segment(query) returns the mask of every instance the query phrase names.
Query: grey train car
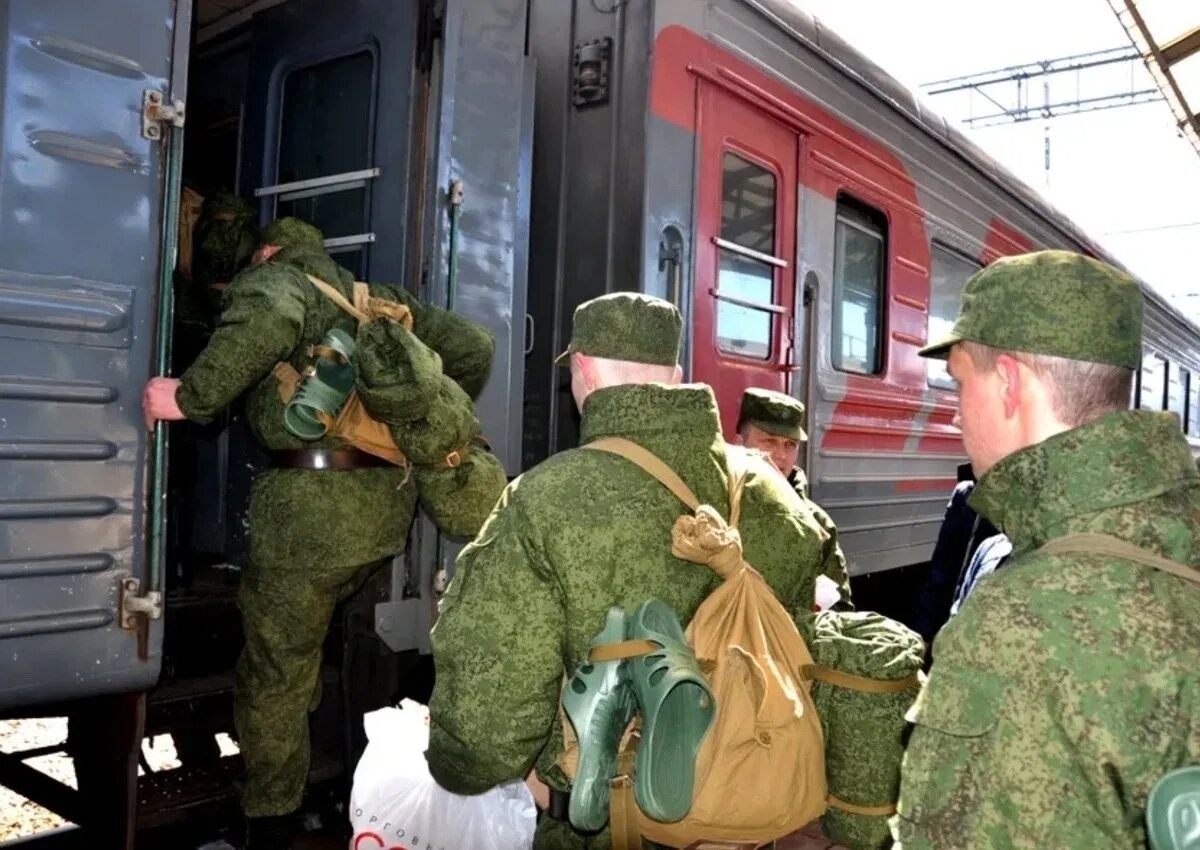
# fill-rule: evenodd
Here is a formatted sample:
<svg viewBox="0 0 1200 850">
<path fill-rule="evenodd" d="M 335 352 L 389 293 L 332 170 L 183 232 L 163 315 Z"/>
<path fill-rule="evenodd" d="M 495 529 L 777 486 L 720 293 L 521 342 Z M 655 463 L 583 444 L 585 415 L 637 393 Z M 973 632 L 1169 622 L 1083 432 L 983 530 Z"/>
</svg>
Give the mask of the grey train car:
<svg viewBox="0 0 1200 850">
<path fill-rule="evenodd" d="M 815 496 L 838 522 L 860 603 L 900 616 L 930 552 L 961 455 L 951 382 L 915 351 L 953 317 L 965 278 L 994 257 L 1048 245 L 1105 255 L 1088 237 L 847 44 L 785 0 L 3 0 L 3 132 L 0 151 L 0 584 L 0 710 L 11 717 L 68 716 L 78 792 L 25 765 L 31 753 L 0 754 L 0 782 L 83 827 L 42 840 L 129 848 L 137 831 L 194 834 L 201 812 L 230 812 L 237 761 L 214 743 L 229 729 L 230 670 L 241 639 L 233 595 L 244 552 L 248 484 L 263 464 L 235 408 L 217 424 L 144 430 L 139 392 L 152 373 L 180 374 L 204 337 L 172 320 L 181 191 L 234 190 L 257 205 L 261 221 L 292 213 L 320 225 L 337 260 L 369 280 L 395 282 L 488 325 L 498 340 L 494 372 L 478 406 L 487 436 L 512 477 L 578 440 L 566 374 L 554 367 L 576 304 L 609 290 L 638 289 L 674 300 L 687 319 L 686 373 L 715 387 L 729 433 L 743 388 L 765 386 L 798 396 L 810 411 L 806 463 Z M 361 712 L 429 689 L 428 630 L 458 544 L 419 522 L 405 554 L 339 609 L 328 644 L 322 705 L 314 717 L 313 788 L 341 801 L 361 742 Z M 1200 357 L 1196 327 L 1148 289 L 1147 350 L 1133 402 L 1176 411 L 1190 436 L 1200 439 Z M 170 732 L 180 764 L 138 772 L 142 739 Z"/>
</svg>

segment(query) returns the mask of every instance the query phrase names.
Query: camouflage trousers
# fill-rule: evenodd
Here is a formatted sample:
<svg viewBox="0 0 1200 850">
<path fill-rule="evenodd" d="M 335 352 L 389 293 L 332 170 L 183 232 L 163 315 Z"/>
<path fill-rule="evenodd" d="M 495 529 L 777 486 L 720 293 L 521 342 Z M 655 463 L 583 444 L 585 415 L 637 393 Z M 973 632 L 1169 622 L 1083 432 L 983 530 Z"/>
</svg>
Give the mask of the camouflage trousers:
<svg viewBox="0 0 1200 850">
<path fill-rule="evenodd" d="M 236 667 L 234 691 L 234 720 L 246 769 L 241 804 L 247 817 L 282 815 L 295 811 L 302 802 L 310 764 L 310 749 L 308 715 L 318 704 L 322 649 L 334 609 L 380 562 L 364 565 L 327 566 L 321 569 L 251 563 L 243 573 L 238 597 L 246 643 Z"/>
</svg>

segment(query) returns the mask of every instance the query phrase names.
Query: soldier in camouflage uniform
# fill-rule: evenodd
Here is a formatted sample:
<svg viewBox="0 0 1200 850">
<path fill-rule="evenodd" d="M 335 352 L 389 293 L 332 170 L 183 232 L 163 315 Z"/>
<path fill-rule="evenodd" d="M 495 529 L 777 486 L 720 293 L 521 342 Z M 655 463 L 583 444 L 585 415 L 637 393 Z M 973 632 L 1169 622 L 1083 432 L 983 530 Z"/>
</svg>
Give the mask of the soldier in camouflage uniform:
<svg viewBox="0 0 1200 850">
<path fill-rule="evenodd" d="M 981 477 L 969 503 L 1010 537 L 1014 551 L 1005 568 L 985 578 L 937 638 L 931 676 L 908 717 L 915 725 L 904 761 L 898 812 L 891 825 L 899 849 L 1144 848 L 1147 793 L 1171 769 L 1200 760 L 1200 588 L 1190 582 L 1200 564 L 1200 478 L 1174 414 L 1127 410 L 1133 373 L 1141 361 L 1142 292 L 1127 275 L 1101 262 L 1065 251 L 1044 251 L 997 261 L 968 280 L 959 317 L 949 337 L 921 351 L 925 356 L 946 358 L 959 387 L 959 420 L 967 453 Z M 1104 550 L 1045 552 L 1042 547 L 1080 532 L 1112 535 Z M 1120 541 L 1180 564 L 1178 576 L 1113 551 Z"/>
<path fill-rule="evenodd" d="M 308 348 L 321 342 L 332 327 L 354 334 L 354 320 L 314 287 L 304 275 L 313 273 L 350 294 L 343 271 L 325 254 L 321 232 L 297 219 L 283 219 L 266 228 L 252 266 L 237 276 L 226 292 L 224 313 L 207 347 L 180 379 L 155 378 L 146 388 L 146 419 L 209 421 L 245 392 L 247 417 L 257 439 L 273 454 L 274 466 L 254 481 L 250 509 L 251 554 L 238 591 L 246 643 L 235 674 L 235 718 L 247 771 L 241 804 L 249 820 L 250 850 L 290 847 L 291 815 L 301 802 L 310 764 L 307 713 L 317 691 L 322 645 L 335 604 L 362 572 L 403 551 L 418 498 L 411 471 L 344 446 L 332 437 L 303 443 L 284 428 L 284 406 L 272 368 L 285 360 L 300 371 L 308 364 Z M 414 315 L 413 333 L 440 354 L 447 374 L 474 396 L 482 389 L 492 360 L 492 339 L 484 329 L 449 312 L 421 303 L 399 289 L 372 285 L 372 294 L 408 305 Z"/>
<path fill-rule="evenodd" d="M 613 604 L 631 611 L 652 596 L 664 600 L 685 623 L 719 581 L 709 569 L 675 558 L 670 552 L 671 528 L 683 510 L 676 497 L 634 465 L 606 453 L 579 449 L 562 452 L 510 484 L 480 534 L 462 553 L 432 636 L 437 677 L 431 703 L 429 764 L 433 777 L 449 791 L 470 795 L 527 776 L 536 763 L 537 775 L 553 789 L 547 816 L 540 822 L 534 846 L 540 850 L 610 847 L 609 832 L 585 837 L 567 823 L 568 779 L 557 762 L 564 745 L 558 710 L 562 679 L 584 656 Z M 705 385 L 678 386 L 681 321 L 678 311 L 665 301 L 632 293 L 613 293 L 578 307 L 569 352 L 574 397 L 582 412 L 581 441 L 584 445 L 603 437 L 625 437 L 655 454 L 680 476 L 702 502 L 728 514 L 728 448 L 721 434 L 713 392 Z M 740 526 L 746 554 L 788 609 L 811 611 L 816 577 L 825 567 L 831 540 L 813 511 L 764 460 L 753 456 L 742 502 Z"/>
<path fill-rule="evenodd" d="M 798 465 L 800 448 L 808 439 L 803 427 L 805 408 L 801 402 L 783 393 L 757 388 L 749 388 L 743 393 L 737 427 L 738 437 L 742 445 L 765 453 L 773 466 L 783 474 L 799 496 L 811 505 L 814 515 L 829 536 L 823 574 L 838 584 L 841 600 L 837 608 L 843 610 L 851 609 L 850 590 L 845 558 L 838 544 L 836 526 L 827 513 L 808 498 L 808 479 L 803 469 Z"/>
</svg>

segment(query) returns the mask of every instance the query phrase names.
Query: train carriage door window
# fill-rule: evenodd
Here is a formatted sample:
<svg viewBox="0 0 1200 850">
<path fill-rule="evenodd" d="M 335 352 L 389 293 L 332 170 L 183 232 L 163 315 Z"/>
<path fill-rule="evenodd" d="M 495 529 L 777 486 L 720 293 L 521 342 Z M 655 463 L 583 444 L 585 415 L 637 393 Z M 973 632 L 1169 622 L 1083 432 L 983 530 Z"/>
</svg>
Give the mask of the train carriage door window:
<svg viewBox="0 0 1200 850">
<path fill-rule="evenodd" d="M 1140 409 L 1159 411 L 1165 409 L 1165 390 L 1166 362 L 1160 356 L 1150 353 L 1146 353 L 1143 358 L 1141 373 L 1139 404 Z"/>
<path fill-rule="evenodd" d="M 843 371 L 870 375 L 882 372 L 882 335 L 886 258 L 886 220 L 883 215 L 863 205 L 842 198 L 838 203 L 835 233 L 835 258 L 833 286 L 833 332 L 831 357 L 834 368 Z"/>
<path fill-rule="evenodd" d="M 722 160 L 722 200 L 717 296 L 717 345 L 721 351 L 762 360 L 770 358 L 774 314 L 775 268 L 787 262 L 774 256 L 776 245 L 776 176 L 769 171 L 733 153 L 725 153 Z"/>
<path fill-rule="evenodd" d="M 1174 363 L 1169 363 L 1167 387 L 1167 409 L 1178 416 L 1182 427 L 1186 428 L 1186 408 L 1188 372 Z"/>
<path fill-rule="evenodd" d="M 715 391 L 725 433 L 733 433 L 743 391 L 750 386 L 790 393 L 796 353 L 796 296 L 797 193 L 800 138 L 797 131 L 751 103 L 716 86 L 701 85 L 699 105 L 699 153 L 696 176 L 697 215 L 691 309 L 690 381 L 709 384 Z"/>
<path fill-rule="evenodd" d="M 927 341 L 933 341 L 944 337 L 952 329 L 960 308 L 962 293 L 967 280 L 982 268 L 981 264 L 935 242 L 932 246 L 932 259 Z M 953 391 L 957 386 L 948 373 L 946 361 L 929 357 L 926 361 L 928 385 Z"/>
<path fill-rule="evenodd" d="M 374 94 L 375 58 L 371 52 L 363 51 L 295 70 L 286 77 L 283 88 L 278 161 L 278 182 L 284 184 L 364 171 L 370 168 Z M 277 216 L 297 216 L 319 227 L 328 239 L 338 239 L 349 243 L 330 247 L 338 262 L 359 277 L 365 274 L 366 243 L 354 241 L 369 231 L 367 179 L 316 187 L 280 194 L 277 203 Z"/>
</svg>

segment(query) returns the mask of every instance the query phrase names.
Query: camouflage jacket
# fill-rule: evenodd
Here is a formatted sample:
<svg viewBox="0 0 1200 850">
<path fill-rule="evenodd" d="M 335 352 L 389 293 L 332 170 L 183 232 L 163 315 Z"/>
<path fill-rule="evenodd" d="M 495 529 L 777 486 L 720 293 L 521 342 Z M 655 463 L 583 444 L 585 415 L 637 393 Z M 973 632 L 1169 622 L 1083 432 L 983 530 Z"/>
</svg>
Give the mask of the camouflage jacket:
<svg viewBox="0 0 1200 850">
<path fill-rule="evenodd" d="M 1095 554 L 1040 555 L 1036 549 L 1054 538 L 1083 531 L 1109 534 L 1200 569 L 1200 478 L 1175 418 L 1168 413 L 1117 412 L 1007 457 L 982 478 L 971 498 L 971 505 L 1012 539 L 1013 553 L 1005 568 L 985 578 L 936 640 L 933 672 L 908 718 L 916 724 L 904 759 L 898 814 L 891 824 L 899 848 L 1057 848 L 1141 850 L 1145 846 L 1144 809 L 1152 785 L 1172 768 L 1200 761 L 1200 589 L 1177 577 L 1140 564 Z"/>
<path fill-rule="evenodd" d="M 510 484 L 475 541 L 463 551 L 432 637 L 437 679 L 431 705 L 430 769 L 437 782 L 456 793 L 476 793 L 526 775 L 536 759 L 540 776 L 555 788 L 568 789 L 567 779 L 555 765 L 562 743 L 557 707 L 563 678 L 584 656 L 590 640 L 602 628 L 607 608 L 616 603 L 630 611 L 650 597 L 662 598 L 686 623 L 718 580 L 708 569 L 676 559 L 670 552 L 670 529 L 685 508 L 670 492 L 636 466 L 617 456 L 577 449 L 558 454 Z M 657 455 L 683 478 L 701 501 L 728 515 L 726 451 L 712 392 L 707 386 L 640 385 L 607 388 L 589 395 L 583 410 L 581 442 L 614 435 L 632 440 Z M 837 546 L 815 517 L 812 504 L 800 500 L 774 468 L 755 458 L 744 492 L 740 524 L 747 560 L 762 573 L 788 610 L 811 610 L 816 576 L 826 568 Z"/>
<path fill-rule="evenodd" d="M 177 401 L 188 419 L 205 424 L 245 393 L 247 419 L 257 439 L 269 450 L 341 447 L 331 438 L 310 442 L 300 441 L 283 428 L 284 406 L 272 368 L 282 360 L 301 370 L 309 363 L 308 347 L 320 342 L 331 328 L 338 327 L 354 336 L 355 321 L 315 288 L 304 275 L 313 274 L 350 293 L 351 276 L 323 254 L 304 253 L 288 249 L 266 263 L 246 269 L 235 278 L 226 292 L 222 317 L 208 344 L 181 378 Z M 253 560 L 304 569 L 307 564 L 364 564 L 402 551 L 415 508 L 416 492 L 403 468 L 383 468 L 346 471 L 269 470 L 256 480 L 250 515 Z M 482 388 L 492 363 L 493 341 L 485 329 L 450 312 L 421 303 L 401 290 L 373 284 L 371 294 L 402 302 L 414 312 L 414 333 L 442 356 L 444 372 L 474 394 Z"/>
</svg>

